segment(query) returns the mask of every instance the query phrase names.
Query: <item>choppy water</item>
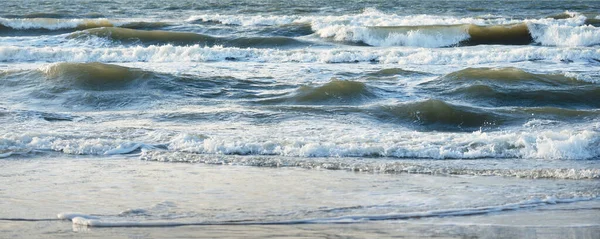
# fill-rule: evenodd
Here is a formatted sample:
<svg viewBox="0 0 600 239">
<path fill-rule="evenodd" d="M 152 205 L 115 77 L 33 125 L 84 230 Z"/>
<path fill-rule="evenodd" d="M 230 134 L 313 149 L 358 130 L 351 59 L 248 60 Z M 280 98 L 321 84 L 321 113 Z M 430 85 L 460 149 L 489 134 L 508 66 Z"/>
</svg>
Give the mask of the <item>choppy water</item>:
<svg viewBox="0 0 600 239">
<path fill-rule="evenodd" d="M 148 161 L 191 162 L 276 167 L 284 166 L 373 172 L 503 176 L 597 181 L 600 175 L 600 2 L 596 1 L 359 1 L 296 1 L 290 2 L 240 1 L 76 1 L 25 1 L 7 0 L 0 11 L 0 158 L 44 160 L 50 155 L 86 155 L 103 159 L 108 155 L 123 154 Z M 572 195 L 559 200 L 572 200 L 579 192 Z M 591 188 L 587 199 L 596 197 Z M 348 219 L 342 213 L 334 218 Z"/>
</svg>

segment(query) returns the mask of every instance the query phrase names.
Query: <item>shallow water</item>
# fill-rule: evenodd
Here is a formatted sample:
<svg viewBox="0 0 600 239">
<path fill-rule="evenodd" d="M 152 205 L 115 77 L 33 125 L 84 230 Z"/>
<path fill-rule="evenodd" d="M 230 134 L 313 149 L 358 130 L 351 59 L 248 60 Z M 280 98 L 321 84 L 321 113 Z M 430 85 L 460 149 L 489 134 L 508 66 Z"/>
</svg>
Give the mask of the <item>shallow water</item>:
<svg viewBox="0 0 600 239">
<path fill-rule="evenodd" d="M 3 235 L 15 235 L 19 237 L 41 237 L 45 234 L 67 236 L 87 235 L 128 237 L 141 235 L 179 237 L 204 232 L 198 237 L 236 237 L 244 235 L 258 237 L 337 235 L 354 237 L 391 236 L 396 235 L 460 237 L 467 235 L 505 237 L 512 235 L 538 237 L 541 232 L 554 238 L 583 235 L 592 239 L 598 230 L 598 202 L 595 198 L 599 189 L 597 180 L 522 179 L 509 177 L 363 173 L 321 169 L 273 168 L 238 166 L 215 166 L 200 164 L 170 164 L 137 160 L 133 157 L 83 157 L 67 158 L 57 157 L 44 160 L 24 159 L 1 163 L 6 171 L 0 175 L 8 181 L 2 187 L 3 225 L 0 229 Z M 73 223 L 65 219 L 72 218 Z"/>
</svg>

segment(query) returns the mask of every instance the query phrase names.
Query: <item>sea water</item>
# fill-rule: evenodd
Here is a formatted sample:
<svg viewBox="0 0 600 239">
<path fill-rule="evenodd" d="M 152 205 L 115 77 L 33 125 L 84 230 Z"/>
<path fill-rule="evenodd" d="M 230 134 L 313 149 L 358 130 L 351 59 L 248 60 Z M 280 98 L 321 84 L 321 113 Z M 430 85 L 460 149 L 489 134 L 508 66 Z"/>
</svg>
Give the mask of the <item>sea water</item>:
<svg viewBox="0 0 600 239">
<path fill-rule="evenodd" d="M 598 214 L 600 181 L 600 2 L 596 1 L 401 1 L 305 1 L 283 2 L 261 1 L 74 1 L 7 1 L 0 10 L 0 196 L 0 235 L 8 237 L 44 237 L 47 233 L 74 236 L 83 231 L 101 236 L 174 236 L 321 236 L 411 236 L 598 237 L 600 229 Z M 108 231 L 99 228 L 130 228 Z"/>
</svg>

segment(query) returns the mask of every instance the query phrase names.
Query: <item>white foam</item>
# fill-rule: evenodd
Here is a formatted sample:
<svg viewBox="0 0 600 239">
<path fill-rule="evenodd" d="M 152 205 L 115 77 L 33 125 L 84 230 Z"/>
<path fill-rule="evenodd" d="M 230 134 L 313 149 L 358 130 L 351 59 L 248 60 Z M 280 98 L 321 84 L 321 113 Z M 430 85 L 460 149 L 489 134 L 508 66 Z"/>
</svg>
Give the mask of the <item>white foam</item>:
<svg viewBox="0 0 600 239">
<path fill-rule="evenodd" d="M 258 15 L 223 15 L 219 14 L 211 15 L 205 14 L 207 15 L 195 15 L 190 17 L 186 20 L 187 22 L 200 21 L 214 21 L 229 25 L 252 26 L 260 26 L 281 25 L 290 24 L 296 22 L 301 19 L 301 17 L 295 16 L 282 16 L 270 15 L 266 16 Z"/>
<path fill-rule="evenodd" d="M 90 227 L 169 227 L 191 225 L 212 225 L 208 223 L 188 223 L 164 221 L 113 221 L 90 219 L 79 217 L 71 219 L 74 225 Z"/>
<path fill-rule="evenodd" d="M 103 19 L 63 19 L 41 18 L 30 18 L 18 19 L 0 18 L 0 24 L 10 27 L 14 29 L 24 30 L 29 29 L 45 29 L 50 30 L 69 29 L 73 29 L 83 25 L 98 25 L 113 26 L 122 24 L 122 21 Z"/>
<path fill-rule="evenodd" d="M 184 135 L 176 137 L 169 143 L 169 149 L 176 151 L 191 152 L 205 154 L 279 155 L 284 156 L 311 157 L 358 157 L 373 156 L 407 158 L 433 158 L 437 159 L 458 158 L 525 158 L 548 159 L 587 159 L 600 156 L 600 150 L 597 146 L 600 142 L 600 136 L 599 132 L 587 130 L 579 131 L 564 130 L 560 131 L 550 130 L 535 132 L 497 132 L 485 133 L 479 132 L 469 133 L 440 133 L 400 132 L 384 134 L 370 130 L 364 130 L 354 135 L 346 135 L 344 129 L 327 132 L 328 137 L 316 132 L 306 132 L 307 135 L 319 135 L 310 137 L 293 137 L 289 135 L 259 135 L 255 133 L 248 135 L 244 134 L 236 137 L 226 137 L 214 136 L 206 138 L 201 138 Z"/>
<path fill-rule="evenodd" d="M 528 19 L 524 20 L 525 23 L 530 24 L 535 24 L 553 26 L 570 26 L 574 27 L 576 26 L 580 26 L 584 24 L 586 19 L 588 19 L 583 15 L 578 13 L 572 12 L 568 12 L 571 16 L 570 18 L 560 19 L 545 18 L 537 19 Z"/>
<path fill-rule="evenodd" d="M 460 133 L 400 131 L 366 125 L 362 127 L 329 122 L 327 132 L 310 127 L 315 122 L 295 121 L 270 126 L 270 130 L 265 130 L 259 126 L 246 125 L 241 127 L 246 130 L 222 131 L 218 130 L 203 134 L 183 133 L 166 137 L 168 149 L 172 151 L 217 155 L 239 154 L 244 155 L 272 155 L 302 157 L 373 157 L 453 159 L 484 158 L 519 158 L 561 160 L 590 159 L 600 157 L 600 132 L 588 129 L 537 129 L 514 131 Z M 128 140 L 126 135 L 115 135 L 103 138 L 69 137 L 57 134 L 42 135 L 34 133 L 22 133 L 0 134 L 0 152 L 54 151 L 70 154 L 101 155 L 106 154 L 126 154 L 138 149 L 147 150 L 152 149 L 151 144 L 163 144 L 166 135 Z M 162 138 L 161 142 L 154 142 L 154 137 Z"/>
<path fill-rule="evenodd" d="M 565 77 L 574 78 L 580 81 L 582 81 L 592 83 L 600 83 L 600 73 L 592 74 L 587 74 L 575 72 L 566 72 L 564 73 Z"/>
<path fill-rule="evenodd" d="M 9 151 L 8 152 L 0 153 L 0 158 L 6 158 L 11 156 L 12 154 L 13 156 L 13 152 Z"/>
<path fill-rule="evenodd" d="M 105 156 L 106 155 L 125 154 L 130 153 L 136 150 L 144 147 L 144 144 L 136 143 L 132 143 L 134 144 L 126 144 L 128 145 L 122 144 L 118 145 L 118 147 L 104 152 Z"/>
<path fill-rule="evenodd" d="M 245 26 L 278 25 L 285 25 L 294 23 L 299 24 L 311 24 L 314 30 L 318 30 L 327 27 L 336 25 L 357 26 L 412 26 L 435 25 L 448 25 L 471 24 L 485 25 L 490 24 L 508 24 L 517 23 L 517 20 L 501 18 L 492 19 L 470 18 L 459 18 L 451 16 L 442 16 L 421 14 L 419 15 L 401 15 L 384 13 L 375 9 L 369 8 L 359 14 L 322 16 L 320 15 L 310 16 L 290 15 L 282 16 L 244 15 L 236 15 L 208 14 L 191 16 L 185 21 L 210 21 L 219 22 L 225 24 Z"/>
<path fill-rule="evenodd" d="M 65 220 L 72 220 L 76 218 L 95 219 L 96 219 L 100 217 L 85 214 L 81 213 L 75 213 L 69 212 L 67 213 L 59 213 L 57 216 L 58 219 Z"/>
<path fill-rule="evenodd" d="M 197 163 L 225 165 L 237 165 L 259 167 L 297 167 L 309 169 L 344 170 L 358 172 L 402 174 L 459 175 L 488 176 L 499 176 L 504 177 L 565 179 L 576 180 L 600 178 L 600 169 L 596 163 L 590 163 L 584 168 L 578 166 L 574 168 L 572 162 L 559 161 L 545 162 L 546 167 L 540 168 L 540 161 L 528 159 L 486 159 L 474 165 L 461 160 L 426 160 L 404 159 L 388 159 L 340 158 L 335 157 L 319 158 L 286 157 L 274 156 L 259 156 L 217 155 L 188 153 L 168 151 L 144 151 L 139 158 L 149 161 Z"/>
<path fill-rule="evenodd" d="M 336 41 L 349 42 L 362 42 L 372 46 L 405 46 L 428 47 L 441 47 L 455 45 L 469 38 L 466 28 L 461 26 L 436 29 L 416 29 L 412 30 L 408 29 L 404 30 L 399 29 L 387 30 L 382 28 L 362 27 L 336 25 L 319 29 L 316 33 L 323 38 L 331 38 Z"/>
<path fill-rule="evenodd" d="M 533 119 L 531 120 L 530 120 L 524 124 L 523 123 L 523 127 L 532 128 L 542 127 L 546 126 L 557 125 L 561 122 L 552 120 Z"/>
<path fill-rule="evenodd" d="M 63 137 L 55 135 L 23 134 L 18 135 L 13 133 L 0 135 L 0 151 L 9 156 L 13 154 L 24 154 L 31 151 L 55 151 L 67 154 L 84 155 L 98 155 L 127 154 L 141 148 L 152 148 L 151 146 L 140 143 L 130 142 L 124 140 L 95 138 L 73 138 Z"/>
<path fill-rule="evenodd" d="M 490 25 L 502 25 L 524 23 L 534 23 L 548 25 L 579 26 L 585 23 L 586 17 L 580 13 L 574 12 L 565 12 L 572 17 L 564 19 L 554 19 L 550 18 L 530 19 L 521 20 L 517 19 L 498 17 L 485 19 L 481 18 L 465 17 L 461 18 L 452 16 L 447 16 L 420 14 L 416 15 L 401 15 L 385 13 L 379 11 L 375 9 L 367 9 L 361 13 L 348 15 L 331 15 L 325 16 L 317 15 L 311 16 L 289 15 L 284 16 L 242 15 L 233 15 L 213 14 L 195 15 L 190 17 L 185 21 L 208 21 L 219 22 L 223 24 L 246 26 L 272 26 L 292 24 L 311 24 L 312 28 L 316 31 L 323 28 L 337 25 L 352 26 L 361 26 L 365 27 L 374 26 L 421 26 L 444 25 L 458 25 L 471 24 L 483 26 Z"/>
<path fill-rule="evenodd" d="M 572 47 L 579 46 L 591 46 L 600 44 L 600 29 L 590 25 L 580 26 L 569 26 L 549 25 L 529 24 L 528 26 L 531 34 L 535 41 L 546 46 L 568 46 Z"/>
<path fill-rule="evenodd" d="M 325 49 L 307 49 L 287 50 L 265 49 L 250 49 L 195 46 L 177 46 L 166 45 L 162 46 L 147 46 L 104 48 L 72 47 L 68 48 L 50 47 L 28 47 L 6 46 L 0 47 L 0 61 L 9 62 L 124 62 L 199 62 L 226 61 L 231 58 L 241 61 L 278 63 L 283 62 L 327 63 L 362 62 L 374 62 L 396 64 L 424 64 L 428 65 L 506 63 L 536 60 L 559 62 L 564 61 L 594 61 L 600 58 L 600 48 L 555 48 L 528 46 L 518 47 L 499 46 L 491 47 L 486 46 L 453 48 L 430 49 L 416 48 L 391 48 L 385 49 L 369 48 Z"/>
</svg>

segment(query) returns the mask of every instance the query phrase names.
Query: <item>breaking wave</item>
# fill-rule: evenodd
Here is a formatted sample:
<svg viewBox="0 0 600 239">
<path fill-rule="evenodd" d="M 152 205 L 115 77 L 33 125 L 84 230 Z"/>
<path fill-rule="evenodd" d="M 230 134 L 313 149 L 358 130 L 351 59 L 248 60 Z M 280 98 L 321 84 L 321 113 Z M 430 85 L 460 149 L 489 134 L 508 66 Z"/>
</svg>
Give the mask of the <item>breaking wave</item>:
<svg viewBox="0 0 600 239">
<path fill-rule="evenodd" d="M 0 18 L 0 32 L 5 31 L 16 31 L 39 30 L 46 30 L 50 31 L 59 30 L 82 30 L 103 27 L 118 27 L 136 29 L 154 29 L 169 26 L 173 23 L 162 22 L 142 21 L 131 21 L 101 18 L 95 19 L 70 19 L 41 17 L 35 17 L 33 18 Z"/>
<path fill-rule="evenodd" d="M 547 25 L 532 23 L 522 23 L 510 25 L 497 25 L 483 26 L 471 24 L 461 25 L 439 25 L 417 26 L 385 26 L 371 27 L 336 25 L 317 30 L 316 34 L 323 38 L 328 38 L 335 41 L 356 43 L 374 46 L 409 46 L 434 48 L 439 47 L 491 44 L 502 45 L 518 45 L 539 44 L 547 46 L 592 46 L 600 44 L 600 29 L 590 25 L 578 26 Z"/>
<path fill-rule="evenodd" d="M 201 62 L 233 60 L 259 62 L 303 62 L 346 63 L 369 62 L 404 64 L 431 64 L 435 65 L 454 64 L 475 64 L 517 62 L 528 61 L 579 62 L 600 62 L 600 49 L 575 49 L 530 47 L 514 48 L 475 48 L 465 49 L 461 48 L 421 49 L 326 49 L 322 50 L 314 49 L 288 50 L 284 51 L 273 49 L 253 49 L 225 48 L 220 46 L 208 47 L 199 45 L 183 46 L 165 45 L 161 46 L 142 46 L 103 48 L 67 48 L 0 46 L 0 61 L 7 62 L 33 62 L 37 61 L 48 62 L 58 62 L 62 61 L 77 62 L 92 62 L 96 61 L 109 62 Z"/>
<path fill-rule="evenodd" d="M 234 163 L 217 155 L 261 155 L 266 156 L 343 158 L 348 157 L 385 157 L 411 159 L 419 158 L 428 159 L 470 159 L 493 158 L 514 158 L 560 160 L 599 159 L 600 151 L 597 146 L 600 142 L 600 132 L 592 130 L 572 130 L 540 129 L 518 132 L 503 131 L 486 133 L 478 131 L 470 133 L 396 131 L 382 132 L 362 132 L 362 129 L 355 129 L 356 134 L 350 134 L 346 131 L 328 131 L 327 133 L 309 130 L 301 135 L 288 134 L 284 132 L 274 131 L 270 133 L 257 131 L 227 135 L 203 135 L 188 133 L 182 133 L 160 138 L 166 142 L 152 142 L 152 136 L 159 136 L 154 133 L 146 139 L 141 138 L 130 140 L 120 138 L 89 138 L 84 136 L 34 133 L 8 134 L 0 135 L 0 151 L 4 156 L 53 151 L 67 154 L 100 155 L 135 153 L 141 150 L 143 159 L 165 161 L 205 161 L 209 163 Z M 269 160 L 265 161 L 261 158 L 242 157 L 238 163 L 262 162 L 271 165 Z M 295 160 L 312 162 L 312 159 L 289 159 L 289 164 Z M 273 162 L 285 166 L 286 162 L 277 160 Z M 342 167 L 349 161 L 340 160 Z M 324 160 L 324 166 L 331 160 Z"/>
<path fill-rule="evenodd" d="M 145 45 L 164 45 L 169 44 L 182 46 L 189 45 L 197 45 L 210 46 L 219 45 L 228 47 L 255 48 L 273 48 L 295 46 L 303 46 L 308 44 L 292 38 L 282 37 L 251 37 L 229 38 L 215 37 L 196 33 L 164 31 L 155 30 L 151 31 L 145 30 L 138 30 L 116 27 L 105 27 L 90 29 L 84 31 L 72 33 L 68 38 L 79 39 L 85 39 L 91 36 L 100 37 L 121 43 L 130 44 L 141 43 Z"/>
<path fill-rule="evenodd" d="M 313 32 L 319 37 L 345 43 L 375 46 L 396 46 L 439 47 L 488 44 L 509 45 L 517 45 L 538 44 L 550 46 L 591 46 L 599 44 L 600 32 L 594 24 L 598 22 L 596 18 L 576 13 L 570 12 L 547 18 L 520 20 L 497 18 L 499 19 L 460 18 L 425 15 L 400 16 L 393 14 L 387 14 L 374 10 L 368 10 L 360 14 L 336 16 L 254 16 L 208 15 L 192 16 L 186 21 L 193 22 L 207 22 L 220 24 L 244 26 L 265 26 L 280 27 L 292 24 L 307 24 L 311 26 Z"/>
</svg>

